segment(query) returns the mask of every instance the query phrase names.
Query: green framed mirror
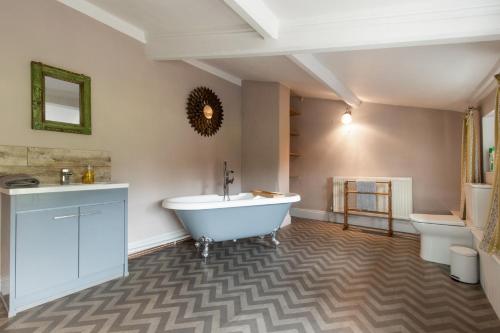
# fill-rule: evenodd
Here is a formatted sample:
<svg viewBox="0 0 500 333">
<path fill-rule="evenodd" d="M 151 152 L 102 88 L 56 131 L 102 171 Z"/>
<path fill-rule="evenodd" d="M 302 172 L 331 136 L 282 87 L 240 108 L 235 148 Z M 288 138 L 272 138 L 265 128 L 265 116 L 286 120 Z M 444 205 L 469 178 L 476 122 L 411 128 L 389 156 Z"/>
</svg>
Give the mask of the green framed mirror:
<svg viewBox="0 0 500 333">
<path fill-rule="evenodd" d="M 43 64 L 39 62 L 31 62 L 32 109 L 32 128 L 36 130 L 44 130 L 91 135 L 91 80 L 88 76 Z"/>
</svg>

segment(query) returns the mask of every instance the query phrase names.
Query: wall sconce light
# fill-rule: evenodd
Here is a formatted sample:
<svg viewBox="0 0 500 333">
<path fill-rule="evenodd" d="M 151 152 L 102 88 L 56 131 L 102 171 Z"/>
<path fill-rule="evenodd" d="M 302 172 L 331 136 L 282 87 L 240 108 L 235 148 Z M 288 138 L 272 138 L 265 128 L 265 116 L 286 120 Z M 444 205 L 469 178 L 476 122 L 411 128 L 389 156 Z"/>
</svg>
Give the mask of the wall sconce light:
<svg viewBox="0 0 500 333">
<path fill-rule="evenodd" d="M 348 105 L 346 105 L 346 110 L 344 114 L 343 114 L 341 118 L 341 122 L 345 125 L 347 125 L 351 123 L 352 122 L 351 107 Z"/>
</svg>

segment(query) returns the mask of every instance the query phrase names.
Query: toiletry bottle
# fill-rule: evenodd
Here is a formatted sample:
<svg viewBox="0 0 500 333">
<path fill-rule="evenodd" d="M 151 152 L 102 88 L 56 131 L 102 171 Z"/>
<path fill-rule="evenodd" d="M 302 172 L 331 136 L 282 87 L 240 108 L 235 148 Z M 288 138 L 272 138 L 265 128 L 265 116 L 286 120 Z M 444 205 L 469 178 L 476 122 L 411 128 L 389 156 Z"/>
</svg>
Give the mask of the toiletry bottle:
<svg viewBox="0 0 500 333">
<path fill-rule="evenodd" d="M 495 153 L 495 147 L 490 147 L 489 150 L 489 158 L 490 170 L 488 171 L 494 171 Z"/>
<path fill-rule="evenodd" d="M 86 170 L 82 178 L 82 183 L 87 184 L 93 184 L 95 179 L 95 174 L 93 169 L 91 165 L 88 165 Z"/>
</svg>

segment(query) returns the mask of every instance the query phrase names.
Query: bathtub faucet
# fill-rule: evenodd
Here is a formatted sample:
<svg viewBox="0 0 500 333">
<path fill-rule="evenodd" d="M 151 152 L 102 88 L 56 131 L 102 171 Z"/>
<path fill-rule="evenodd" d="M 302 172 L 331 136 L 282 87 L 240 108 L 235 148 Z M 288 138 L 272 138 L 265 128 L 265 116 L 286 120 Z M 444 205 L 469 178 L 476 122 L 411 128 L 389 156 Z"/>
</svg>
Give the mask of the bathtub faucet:
<svg viewBox="0 0 500 333">
<path fill-rule="evenodd" d="M 223 200 L 226 201 L 226 200 L 229 201 L 230 200 L 229 193 L 229 185 L 233 183 L 234 181 L 234 177 L 229 178 L 231 177 L 229 176 L 235 172 L 233 170 L 229 170 L 227 165 L 227 161 L 224 161 L 224 189 Z"/>
</svg>

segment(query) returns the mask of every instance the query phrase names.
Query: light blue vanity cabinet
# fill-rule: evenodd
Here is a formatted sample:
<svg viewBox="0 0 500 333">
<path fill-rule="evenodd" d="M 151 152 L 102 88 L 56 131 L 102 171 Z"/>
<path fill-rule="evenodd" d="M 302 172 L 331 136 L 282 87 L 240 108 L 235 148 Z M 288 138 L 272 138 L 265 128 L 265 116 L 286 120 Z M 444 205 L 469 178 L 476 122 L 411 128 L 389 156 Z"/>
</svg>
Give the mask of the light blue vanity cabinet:
<svg viewBox="0 0 500 333">
<path fill-rule="evenodd" d="M 91 276 L 97 273 L 102 272 L 110 268 L 123 266 L 126 254 L 123 248 L 125 243 L 124 222 L 124 202 L 114 202 L 110 203 L 85 206 L 80 208 L 80 249 L 79 272 L 80 276 Z"/>
<path fill-rule="evenodd" d="M 20 311 L 109 280 L 128 275 L 127 254 L 127 214 L 128 184 L 95 184 L 93 185 L 78 185 L 43 187 L 31 189 L 0 190 L 2 194 L 1 217 L 1 295 L 10 317 Z"/>
<path fill-rule="evenodd" d="M 22 298 L 78 279 L 78 208 L 71 208 L 51 209 L 44 211 L 33 211 L 16 213 L 15 268 L 16 276 L 15 285 L 16 297 Z"/>
</svg>

